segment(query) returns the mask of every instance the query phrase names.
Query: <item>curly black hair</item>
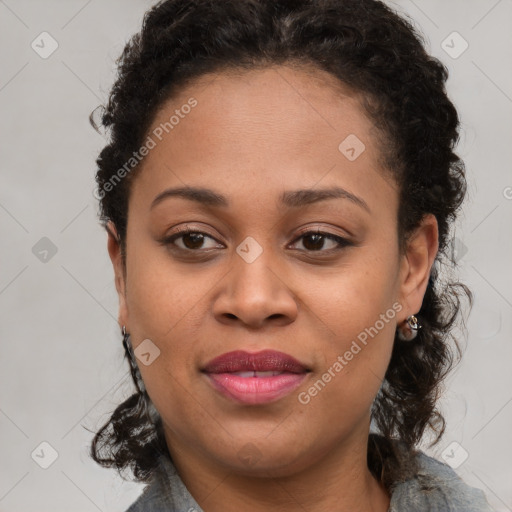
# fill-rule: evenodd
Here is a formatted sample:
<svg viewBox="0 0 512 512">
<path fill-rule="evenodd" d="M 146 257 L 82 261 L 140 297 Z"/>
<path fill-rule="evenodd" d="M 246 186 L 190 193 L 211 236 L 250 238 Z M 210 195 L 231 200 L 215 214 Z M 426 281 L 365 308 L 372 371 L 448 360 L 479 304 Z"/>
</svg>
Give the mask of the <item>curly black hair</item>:
<svg viewBox="0 0 512 512">
<path fill-rule="evenodd" d="M 359 94 L 362 105 L 378 130 L 382 168 L 396 181 L 399 191 L 398 231 L 401 251 L 405 250 L 409 236 L 428 213 L 436 216 L 439 232 L 439 249 L 419 314 L 423 327 L 413 342 L 404 342 L 396 337 L 390 363 L 372 409 L 372 420 L 376 431 L 370 434 L 368 444 L 368 465 L 373 474 L 388 488 L 395 482 L 406 479 L 411 472 L 416 447 L 428 432 L 434 435 L 432 445 L 440 440 L 446 424 L 437 407 L 443 379 L 461 356 L 460 346 L 452 331 L 461 310 L 461 295 L 465 295 L 472 306 L 472 291 L 451 276 L 456 264 L 451 254 L 451 227 L 466 194 L 465 166 L 454 150 L 459 138 L 459 117 L 446 92 L 447 68 L 426 52 L 424 39 L 406 16 L 375 0 L 167 0 L 158 3 L 145 14 L 142 29 L 129 40 L 117 61 L 118 75 L 98 124 L 91 113 L 90 119 L 95 129 L 101 123 L 109 133 L 109 141 L 97 159 L 97 196 L 100 200 L 100 219 L 107 230 L 109 220 L 115 225 L 121 250 L 125 258 L 127 217 L 130 186 L 139 169 L 137 164 L 113 185 L 113 181 L 143 142 L 159 107 L 180 89 L 206 73 L 261 68 L 275 64 L 308 65 L 327 72 Z M 90 456 L 103 466 L 131 470 L 138 481 L 148 481 L 156 466 L 158 455 L 167 452 L 161 420 L 148 412 L 149 396 L 140 388 L 116 409 L 109 420 L 94 437 Z M 137 387 L 140 377 L 132 366 L 132 376 Z"/>
</svg>

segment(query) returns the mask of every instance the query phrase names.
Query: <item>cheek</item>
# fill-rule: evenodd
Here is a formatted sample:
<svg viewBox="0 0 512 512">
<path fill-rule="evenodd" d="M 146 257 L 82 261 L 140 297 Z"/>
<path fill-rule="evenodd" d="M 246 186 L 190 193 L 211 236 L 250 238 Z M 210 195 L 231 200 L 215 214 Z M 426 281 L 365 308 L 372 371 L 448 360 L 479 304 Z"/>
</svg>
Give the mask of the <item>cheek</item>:
<svg viewBox="0 0 512 512">
<path fill-rule="evenodd" d="M 356 261 L 347 259 L 347 264 L 342 266 L 327 273 L 304 274 L 297 284 L 300 295 L 307 307 L 304 312 L 309 319 L 316 322 L 319 329 L 330 331 L 334 338 L 347 341 L 350 337 L 355 337 L 366 328 L 374 325 L 377 320 L 391 308 L 395 300 L 396 294 L 395 270 L 388 260 L 374 258 L 365 262 L 362 256 Z M 394 317 L 394 311 L 390 311 L 388 317 Z"/>
<path fill-rule="evenodd" d="M 310 282 L 304 281 L 305 288 L 310 290 L 306 300 L 312 314 L 308 315 L 312 338 L 316 337 L 322 350 L 318 351 L 319 363 L 313 386 L 307 389 L 303 402 L 315 403 L 314 407 L 324 408 L 336 404 L 328 414 L 343 415 L 347 410 L 365 412 L 371 404 L 380 386 L 390 360 L 395 334 L 397 313 L 403 308 L 395 299 L 394 270 L 382 259 L 350 266 L 319 280 L 318 276 Z"/>
<path fill-rule="evenodd" d="M 332 312 L 329 323 L 331 335 L 322 344 L 320 363 L 308 385 L 297 398 L 312 422 L 312 428 L 322 430 L 322 424 L 326 422 L 332 425 L 337 425 L 342 430 L 367 420 L 371 406 L 380 388 L 390 360 L 395 335 L 396 311 L 390 303 L 379 309 L 371 300 L 348 303 L 341 301 L 342 308 Z"/>
<path fill-rule="evenodd" d="M 186 411 L 187 418 L 193 422 L 204 423 L 204 412 L 198 405 L 191 379 L 195 371 L 196 346 L 201 337 L 200 328 L 201 322 L 204 318 L 205 299 L 208 289 L 212 287 L 211 277 L 195 275 L 191 276 L 175 270 L 170 271 L 168 264 L 151 265 L 149 260 L 145 269 L 133 272 L 128 302 L 130 321 L 132 325 L 134 347 L 137 353 L 136 343 L 148 338 L 158 347 L 158 357 L 147 367 L 138 360 L 138 365 L 148 394 L 163 418 L 166 425 L 174 430 L 180 427 L 181 422 L 176 420 L 174 411 Z M 186 435 L 186 430 L 180 434 Z"/>
<path fill-rule="evenodd" d="M 158 357 L 147 367 L 138 360 L 139 367 L 148 392 L 158 408 L 159 401 L 163 400 L 167 407 L 172 404 L 177 407 L 181 400 L 180 390 L 189 388 L 190 370 L 195 364 L 196 353 L 194 349 L 201 337 L 200 329 L 204 319 L 208 291 L 220 277 L 215 276 L 210 272 L 190 270 L 186 273 L 170 263 L 169 259 L 163 261 L 160 255 L 150 257 L 151 250 L 146 250 L 144 256 L 144 260 L 133 258 L 127 268 L 127 302 L 130 326 L 135 354 L 139 343 L 148 338 L 157 348 Z M 166 392 L 172 389 L 172 393 Z"/>
<path fill-rule="evenodd" d="M 174 334 L 187 327 L 198 325 L 199 317 L 199 312 L 204 310 L 206 298 L 210 289 L 222 278 L 222 274 L 218 271 L 199 265 L 188 265 L 174 262 L 164 249 L 149 247 L 139 252 L 135 250 L 131 261 L 127 268 L 127 302 L 130 321 L 141 339 L 153 337 L 158 340 L 164 341 L 173 340 Z"/>
</svg>

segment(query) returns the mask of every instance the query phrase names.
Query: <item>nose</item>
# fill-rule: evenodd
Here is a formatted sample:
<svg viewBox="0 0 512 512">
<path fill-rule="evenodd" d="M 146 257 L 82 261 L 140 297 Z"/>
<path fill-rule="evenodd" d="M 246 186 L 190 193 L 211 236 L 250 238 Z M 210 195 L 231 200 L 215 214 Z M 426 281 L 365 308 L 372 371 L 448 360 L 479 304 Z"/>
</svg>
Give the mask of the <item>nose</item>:
<svg viewBox="0 0 512 512">
<path fill-rule="evenodd" d="M 224 324 L 234 324 L 239 323 L 251 328 L 262 328 L 267 324 L 277 326 L 283 326 L 295 321 L 298 313 L 298 304 L 287 282 L 286 274 L 283 270 L 283 265 L 278 263 L 275 257 L 267 251 L 263 251 L 257 259 L 250 263 L 235 253 L 233 266 L 222 281 L 214 302 L 213 311 L 216 320 Z"/>
</svg>

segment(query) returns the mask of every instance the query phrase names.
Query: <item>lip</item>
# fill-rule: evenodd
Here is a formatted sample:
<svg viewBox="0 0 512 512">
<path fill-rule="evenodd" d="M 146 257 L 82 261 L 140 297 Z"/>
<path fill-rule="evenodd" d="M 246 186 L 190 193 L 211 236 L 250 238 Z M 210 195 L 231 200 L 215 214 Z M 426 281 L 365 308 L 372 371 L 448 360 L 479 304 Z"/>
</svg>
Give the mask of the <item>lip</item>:
<svg viewBox="0 0 512 512">
<path fill-rule="evenodd" d="M 213 387 L 223 395 L 238 402 L 248 404 L 260 404 L 274 402 L 287 395 L 299 386 L 306 377 L 310 370 L 290 355 L 272 350 L 266 350 L 255 353 L 240 350 L 224 354 L 212 360 L 201 370 L 206 376 Z M 246 375 L 251 372 L 267 372 L 264 376 Z"/>
</svg>

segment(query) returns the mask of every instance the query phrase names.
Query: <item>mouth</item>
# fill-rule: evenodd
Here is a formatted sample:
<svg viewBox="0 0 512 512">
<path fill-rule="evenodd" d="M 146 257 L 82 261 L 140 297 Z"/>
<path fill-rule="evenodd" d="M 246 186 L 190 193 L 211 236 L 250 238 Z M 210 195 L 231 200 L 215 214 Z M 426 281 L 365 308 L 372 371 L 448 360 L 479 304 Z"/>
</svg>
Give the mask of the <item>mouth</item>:
<svg viewBox="0 0 512 512">
<path fill-rule="evenodd" d="M 274 402 L 289 394 L 301 384 L 311 370 L 288 354 L 271 350 L 267 350 L 255 353 L 251 353 L 244 351 L 235 351 L 224 354 L 212 360 L 201 370 L 206 376 L 213 388 L 229 399 L 243 404 L 260 404 Z"/>
</svg>

